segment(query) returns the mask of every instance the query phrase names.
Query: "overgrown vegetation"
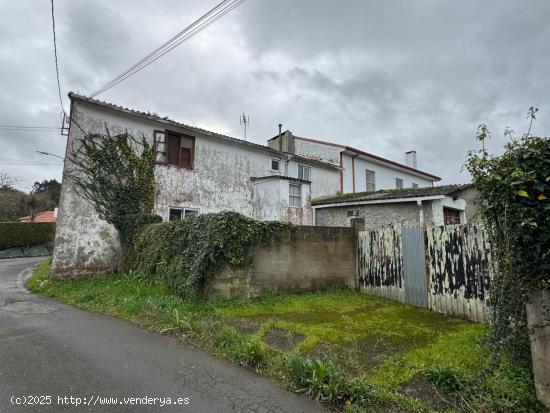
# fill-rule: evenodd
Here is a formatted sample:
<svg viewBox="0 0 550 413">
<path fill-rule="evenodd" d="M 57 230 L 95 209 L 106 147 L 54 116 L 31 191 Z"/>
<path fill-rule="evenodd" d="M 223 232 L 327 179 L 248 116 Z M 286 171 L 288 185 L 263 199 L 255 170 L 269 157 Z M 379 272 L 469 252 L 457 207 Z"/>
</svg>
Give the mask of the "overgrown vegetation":
<svg viewBox="0 0 550 413">
<path fill-rule="evenodd" d="M 506 353 L 525 366 L 530 366 L 531 360 L 525 306 L 526 296 L 529 291 L 544 288 L 550 286 L 550 198 L 550 139 L 530 136 L 528 132 L 519 139 L 513 137 L 509 130 L 505 133 L 511 140 L 506 144 L 504 153 L 499 156 L 490 156 L 485 147 L 485 142 L 490 136 L 486 125 L 480 125 L 477 137 L 483 144 L 483 149 L 469 152 L 466 166 L 471 175 L 475 187 L 480 193 L 482 201 L 480 207 L 487 226 L 490 232 L 497 259 L 498 269 L 491 284 L 490 303 L 493 313 L 493 342 L 496 362 Z M 531 108 L 529 114 L 532 123 L 536 110 Z"/>
<path fill-rule="evenodd" d="M 144 229 L 136 241 L 136 269 L 146 278 L 154 281 L 161 280 L 167 284 L 172 291 L 184 297 L 198 298 L 207 276 L 211 275 L 224 264 L 230 264 L 234 266 L 245 265 L 251 261 L 251 249 L 274 231 L 290 229 L 292 225 L 275 221 L 258 221 L 234 212 L 220 212 L 222 213 L 206 214 L 183 220 L 152 225 Z"/>
<path fill-rule="evenodd" d="M 55 223 L 46 222 L 42 223 L 38 223 L 0 222 L 0 250 L 15 247 L 28 247 L 46 244 L 53 241 L 55 230 Z"/>
<path fill-rule="evenodd" d="M 35 182 L 31 191 L 29 194 L 15 188 L 19 180 L 4 172 L 0 171 L 0 222 L 7 222 L 14 221 L 23 216 L 30 216 L 33 221 L 37 214 L 44 211 L 50 211 L 57 207 L 59 203 L 61 184 L 54 179 L 40 182 Z"/>
<path fill-rule="evenodd" d="M 305 393 L 338 409 L 353 412 L 377 411 L 426 412 L 432 411 L 527 412 L 540 411 L 533 393 L 529 371 L 508 360 L 496 370 L 486 374 L 489 358 L 483 343 L 489 327 L 347 290 L 331 290 L 306 294 L 265 296 L 255 300 L 191 300 L 175 295 L 162 283 L 149 283 L 139 273 L 131 272 L 73 280 L 50 280 L 47 262 L 39 267 L 28 283 L 29 289 L 90 310 L 104 312 L 193 343 L 211 352 L 278 379 L 289 388 Z M 301 339 L 293 348 L 283 350 L 267 338 L 275 329 L 294 334 Z M 413 393 L 406 392 L 417 383 L 430 385 Z M 444 407 L 432 404 L 433 400 L 445 400 Z M 328 347 L 332 350 L 326 354 L 318 350 Z"/>
<path fill-rule="evenodd" d="M 70 170 L 70 176 L 78 194 L 88 200 L 94 207 L 101 218 L 110 223 L 118 230 L 123 250 L 123 258 L 131 260 L 132 254 L 131 247 L 135 236 L 141 227 L 147 224 L 161 221 L 161 217 L 151 214 L 154 202 L 155 191 L 154 162 L 152 149 L 144 137 L 140 142 L 127 133 L 111 135 L 107 129 L 105 134 L 99 134 L 95 133 L 87 134 L 77 143 L 79 145 L 69 157 L 74 167 Z"/>
</svg>

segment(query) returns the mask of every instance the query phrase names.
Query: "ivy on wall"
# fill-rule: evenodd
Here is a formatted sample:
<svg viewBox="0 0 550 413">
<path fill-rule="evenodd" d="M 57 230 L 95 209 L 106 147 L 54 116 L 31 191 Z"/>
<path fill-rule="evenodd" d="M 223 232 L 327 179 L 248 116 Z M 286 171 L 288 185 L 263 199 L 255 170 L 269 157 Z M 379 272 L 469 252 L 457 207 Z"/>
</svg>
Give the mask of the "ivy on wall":
<svg viewBox="0 0 550 413">
<path fill-rule="evenodd" d="M 550 281 L 550 139 L 525 135 L 519 139 L 511 137 L 511 141 L 505 146 L 505 152 L 499 156 L 490 156 L 485 148 L 485 141 L 490 136 L 486 125 L 480 125 L 477 137 L 483 144 L 483 149 L 469 153 L 465 166 L 471 174 L 475 188 L 480 192 L 481 198 L 480 208 L 491 236 L 498 263 L 498 269 L 492 282 L 489 302 L 492 308 L 493 328 L 493 342 L 496 355 L 505 351 L 526 365 L 530 365 L 529 340 L 525 309 L 526 294 L 530 291 L 549 287 Z"/>
<path fill-rule="evenodd" d="M 218 213 L 206 214 L 179 221 L 161 223 L 144 228 L 136 240 L 136 268 L 146 278 L 153 281 L 163 281 L 178 295 L 190 298 L 198 298 L 207 277 L 214 275 L 216 270 L 225 264 L 243 266 L 251 262 L 253 247 L 274 231 L 285 230 L 292 228 L 291 224 L 274 221 L 258 221 L 230 211 Z"/>
<path fill-rule="evenodd" d="M 126 132 L 112 136 L 106 128 L 106 134 L 95 133 L 85 134 L 83 139 L 77 142 L 78 146 L 69 157 L 70 161 L 77 167 L 69 170 L 69 177 L 73 182 L 77 193 L 91 203 L 101 218 L 110 223 L 118 230 L 123 251 L 123 256 L 126 260 L 133 255 L 130 250 L 135 236 L 139 229 L 147 224 L 162 221 L 159 216 L 151 214 L 154 203 L 155 190 L 154 167 L 153 151 L 144 137 L 140 142 Z"/>
</svg>

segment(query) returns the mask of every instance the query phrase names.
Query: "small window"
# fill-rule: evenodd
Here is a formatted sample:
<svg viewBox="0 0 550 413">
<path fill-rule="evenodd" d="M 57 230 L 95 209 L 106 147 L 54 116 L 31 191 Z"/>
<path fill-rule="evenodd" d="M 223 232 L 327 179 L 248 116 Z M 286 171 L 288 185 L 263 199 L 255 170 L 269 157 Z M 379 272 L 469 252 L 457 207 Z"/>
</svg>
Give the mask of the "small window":
<svg viewBox="0 0 550 413">
<path fill-rule="evenodd" d="M 375 172 L 367 169 L 366 172 L 366 191 L 375 191 Z"/>
<path fill-rule="evenodd" d="M 444 219 L 444 223 L 445 225 L 449 225 L 460 224 L 460 211 L 448 208 L 443 208 Z"/>
<path fill-rule="evenodd" d="M 310 181 L 311 179 L 311 168 L 308 166 L 299 164 L 298 167 L 298 178 L 303 180 Z"/>
<path fill-rule="evenodd" d="M 297 184 L 289 184 L 289 203 L 290 207 L 301 208 L 302 206 L 301 189 L 301 185 Z"/>
<path fill-rule="evenodd" d="M 159 163 L 164 159 L 164 163 L 187 169 L 193 169 L 194 156 L 195 138 L 191 136 L 180 134 L 173 132 L 166 132 L 164 139 L 161 143 L 160 139 L 155 145 L 157 152 L 156 159 Z"/>
<path fill-rule="evenodd" d="M 190 218 L 199 214 L 199 210 L 198 209 L 190 208 L 170 208 L 169 213 L 169 221 L 176 221 L 181 220 L 186 218 Z"/>
<path fill-rule="evenodd" d="M 403 179 L 397 178 L 396 179 L 396 189 L 402 189 L 403 187 Z"/>
<path fill-rule="evenodd" d="M 419 187 L 420 186 L 416 183 L 412 183 L 412 188 L 414 189 L 418 189 Z"/>
<path fill-rule="evenodd" d="M 272 158 L 271 161 L 271 169 L 275 171 L 279 171 L 280 165 L 280 159 L 278 158 Z"/>
</svg>

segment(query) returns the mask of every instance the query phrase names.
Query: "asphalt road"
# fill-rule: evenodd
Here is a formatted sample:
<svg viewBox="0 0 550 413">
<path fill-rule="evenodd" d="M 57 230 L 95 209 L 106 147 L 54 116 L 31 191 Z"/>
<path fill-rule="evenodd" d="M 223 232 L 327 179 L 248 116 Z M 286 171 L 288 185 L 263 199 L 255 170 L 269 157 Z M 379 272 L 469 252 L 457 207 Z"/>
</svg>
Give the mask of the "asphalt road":
<svg viewBox="0 0 550 413">
<path fill-rule="evenodd" d="M 182 343 L 173 338 L 154 333 L 108 316 L 82 311 L 74 307 L 38 297 L 26 291 L 23 285 L 40 258 L 0 260 L 0 412 L 119 411 L 146 412 L 151 411 L 214 412 L 317 412 L 326 411 L 311 400 L 284 390 L 275 382 L 245 369 L 215 358 L 191 346 Z M 182 404 L 160 406 L 167 398 Z M 130 398 L 136 398 L 130 406 Z M 155 405 L 150 404 L 156 396 Z M 27 403 L 20 406 L 12 403 Z"/>
</svg>

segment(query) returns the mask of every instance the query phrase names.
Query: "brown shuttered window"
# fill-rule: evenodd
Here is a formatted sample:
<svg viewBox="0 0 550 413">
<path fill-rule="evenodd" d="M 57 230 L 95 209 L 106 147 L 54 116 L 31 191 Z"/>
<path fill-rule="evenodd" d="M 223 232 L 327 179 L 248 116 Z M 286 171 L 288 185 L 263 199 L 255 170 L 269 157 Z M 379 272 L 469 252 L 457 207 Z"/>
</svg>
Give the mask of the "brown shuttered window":
<svg viewBox="0 0 550 413">
<path fill-rule="evenodd" d="M 167 150 L 166 148 L 167 156 L 167 164 L 174 165 L 182 168 L 193 169 L 194 154 L 195 138 L 190 136 L 179 134 L 172 132 L 167 132 L 166 136 Z"/>
</svg>

